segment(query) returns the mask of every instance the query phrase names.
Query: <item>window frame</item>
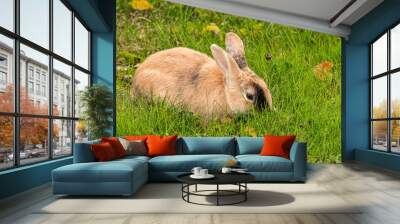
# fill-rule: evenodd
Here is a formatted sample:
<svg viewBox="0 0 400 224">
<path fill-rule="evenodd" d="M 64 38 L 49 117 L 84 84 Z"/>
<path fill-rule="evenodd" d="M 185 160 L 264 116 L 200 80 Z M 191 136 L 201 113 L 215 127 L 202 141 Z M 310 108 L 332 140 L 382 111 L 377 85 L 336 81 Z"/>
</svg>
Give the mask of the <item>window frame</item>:
<svg viewBox="0 0 400 224">
<path fill-rule="evenodd" d="M 392 117 L 392 113 L 391 88 L 391 82 L 392 76 L 400 72 L 400 67 L 395 68 L 391 69 L 391 32 L 394 27 L 400 26 L 400 22 L 398 21 L 392 25 L 374 39 L 368 44 L 369 50 L 369 133 L 369 149 L 375 151 L 384 152 L 394 154 L 400 154 L 400 152 L 392 152 L 392 139 L 391 133 L 392 125 L 392 121 L 400 121 L 400 117 Z M 373 81 L 377 79 L 382 77 L 386 77 L 387 95 L 387 103 L 386 108 L 387 112 L 385 118 L 373 118 Z M 386 34 L 387 36 L 387 64 L 387 68 L 385 72 L 378 74 L 374 76 L 373 71 L 373 44 Z M 374 143 L 373 122 L 377 121 L 387 121 L 387 127 L 386 150 L 381 150 L 374 148 Z"/>
<path fill-rule="evenodd" d="M 72 8 L 65 0 L 58 0 L 67 8 L 71 11 L 71 16 L 70 20 L 72 29 L 71 32 L 71 59 L 68 59 L 54 52 L 53 43 L 53 19 L 53 0 L 48 0 L 49 4 L 49 45 L 48 49 L 20 35 L 20 0 L 13 0 L 14 19 L 14 32 L 0 26 L 0 34 L 13 40 L 14 47 L 12 57 L 13 57 L 12 70 L 11 68 L 14 81 L 14 87 L 13 112 L 4 112 L 0 111 L 0 116 L 10 116 L 13 120 L 13 166 L 10 167 L 0 168 L 0 172 L 3 171 L 45 162 L 51 160 L 56 160 L 72 156 L 74 151 L 75 135 L 75 123 L 81 119 L 75 116 L 75 108 L 72 107 L 70 116 L 59 116 L 53 115 L 53 59 L 57 60 L 71 67 L 71 92 L 72 94 L 71 105 L 75 104 L 75 69 L 87 74 L 89 78 L 88 86 L 92 85 L 92 59 L 91 55 L 92 43 L 91 44 L 92 31 L 78 14 Z M 20 51 L 20 43 L 48 56 L 49 61 L 48 66 L 48 81 L 45 88 L 48 93 L 44 93 L 48 96 L 48 113 L 45 115 L 21 113 L 20 108 L 20 66 L 21 62 Z M 43 118 L 47 119 L 48 125 L 47 147 L 48 153 L 47 157 L 40 161 L 31 163 L 21 164 L 20 157 L 20 119 L 25 117 L 28 118 Z M 71 152 L 69 155 L 53 156 L 54 149 L 53 144 L 53 121 L 62 120 L 71 121 Z M 88 63 L 89 61 L 88 70 L 75 63 L 75 18 L 81 23 L 88 32 Z M 33 70 L 34 77 L 32 81 L 36 84 L 36 70 Z M 27 81 L 30 80 L 29 73 L 26 73 Z M 39 83 L 42 83 L 40 78 Z"/>
</svg>

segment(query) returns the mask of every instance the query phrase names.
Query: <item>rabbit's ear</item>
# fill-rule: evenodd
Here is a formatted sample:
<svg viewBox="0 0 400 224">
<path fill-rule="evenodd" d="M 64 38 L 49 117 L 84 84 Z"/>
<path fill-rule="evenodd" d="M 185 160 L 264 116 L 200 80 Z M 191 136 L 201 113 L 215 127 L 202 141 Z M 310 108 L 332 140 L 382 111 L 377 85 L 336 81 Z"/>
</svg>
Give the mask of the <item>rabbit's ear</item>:
<svg viewBox="0 0 400 224">
<path fill-rule="evenodd" d="M 230 32 L 226 34 L 225 41 L 226 49 L 228 53 L 232 56 L 238 65 L 240 69 L 247 67 L 247 62 L 245 56 L 244 45 L 242 41 L 238 35 L 232 32 Z"/>
<path fill-rule="evenodd" d="M 237 85 L 238 77 L 240 74 L 240 70 L 238 66 L 234 60 L 230 55 L 226 53 L 226 51 L 217 45 L 212 43 L 211 48 L 212 54 L 214 59 L 219 67 L 221 68 L 225 75 L 225 79 L 227 87 L 233 87 L 236 83 Z"/>
</svg>

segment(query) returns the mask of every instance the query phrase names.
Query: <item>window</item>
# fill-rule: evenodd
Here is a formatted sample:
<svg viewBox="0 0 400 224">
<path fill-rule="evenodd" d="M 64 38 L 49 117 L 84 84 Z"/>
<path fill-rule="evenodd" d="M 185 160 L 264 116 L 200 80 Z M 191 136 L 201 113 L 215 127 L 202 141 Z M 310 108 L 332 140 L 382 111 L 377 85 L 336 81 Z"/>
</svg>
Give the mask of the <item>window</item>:
<svg viewBox="0 0 400 224">
<path fill-rule="evenodd" d="M 371 130 L 371 149 L 395 153 L 400 153 L 400 67 L 400 26 L 399 24 L 385 33 L 370 45 L 371 59 Z"/>
<path fill-rule="evenodd" d="M 72 12 L 59 0 L 53 0 L 53 24 L 54 22 L 53 29 L 53 38 L 54 52 L 59 55 L 67 59 L 71 60 L 72 36 L 72 25 L 71 21 L 72 17 Z"/>
<path fill-rule="evenodd" d="M 90 84 L 90 32 L 85 24 L 78 18 L 65 1 L 59 0 L 0 0 L 0 26 L 5 29 L 0 29 L 0 170 L 7 169 L 72 155 L 74 142 L 83 139 L 87 139 L 86 125 L 80 119 L 80 112 L 73 112 L 80 109 L 74 107 L 79 99 L 78 93 Z M 14 6 L 14 2 L 20 3 Z M 20 22 L 14 24 L 14 20 Z M 16 62 L 14 58 L 20 59 Z M 6 85 L 2 89 L 2 84 Z"/>
<path fill-rule="evenodd" d="M 0 68 L 7 68 L 7 56 L 3 54 L 0 54 Z"/>
<path fill-rule="evenodd" d="M 89 33 L 87 30 L 80 21 L 76 18 L 75 19 L 75 63 L 86 69 L 89 69 Z"/>
<path fill-rule="evenodd" d="M 33 94 L 34 92 L 34 85 L 32 81 L 29 81 L 28 84 L 28 92 L 29 94 Z"/>
<path fill-rule="evenodd" d="M 28 0 L 20 0 L 20 32 L 21 36 L 47 49 L 49 48 L 49 13 L 45 13 L 49 11 L 49 0 L 34 0 L 36 1 Z"/>
<path fill-rule="evenodd" d="M 56 119 L 58 120 L 53 120 L 53 144 L 54 148 L 53 153 L 53 157 L 58 157 L 62 156 L 69 155 L 72 153 L 72 121 L 70 120 L 64 120 Z"/>
<path fill-rule="evenodd" d="M 46 86 L 42 85 L 42 92 L 41 90 L 42 96 L 46 97 Z"/>
<path fill-rule="evenodd" d="M 64 105 L 65 104 L 61 104 L 58 100 L 60 96 L 61 103 L 64 103 L 64 96 L 66 95 L 70 95 L 72 94 L 71 90 L 67 89 L 64 88 L 65 83 L 69 83 L 72 84 L 72 67 L 61 62 L 55 59 L 53 61 L 54 70 L 53 68 L 53 89 L 54 93 L 53 98 L 53 114 L 60 114 L 61 110 L 60 107 Z M 72 109 L 70 106 L 66 108 L 65 114 L 61 112 L 61 114 L 64 118 L 64 116 L 72 117 Z M 72 105 L 72 101 L 67 104 Z M 72 98 L 68 100 L 72 100 Z"/>
<path fill-rule="evenodd" d="M 40 84 L 36 84 L 36 95 L 40 95 Z"/>
<path fill-rule="evenodd" d="M 40 70 L 38 69 L 36 69 L 36 80 L 39 81 L 40 81 Z"/>
<path fill-rule="evenodd" d="M 14 44 L 12 39 L 5 36 L 0 33 L 0 112 L 12 113 L 14 110 L 14 89 L 13 78 L 14 74 L 13 69 L 11 64 L 12 62 L 14 48 Z M 3 9 L 0 9 L 0 13 L 1 15 Z M 0 21 L 2 17 L 0 14 Z M 1 159 L 0 162 L 1 165 Z"/>
<path fill-rule="evenodd" d="M 32 66 L 29 66 L 29 71 L 28 72 L 30 81 L 31 80 L 35 79 L 34 78 L 34 70 Z"/>
<path fill-rule="evenodd" d="M 5 88 L 7 84 L 7 75 L 8 63 L 7 56 L 4 54 L 0 53 L 0 86 L 1 84 L 0 88 L 4 90 L 2 91 L 5 91 Z"/>
<path fill-rule="evenodd" d="M 7 84 L 7 76 L 6 72 L 0 70 L 0 84 L 5 85 Z"/>
<path fill-rule="evenodd" d="M 14 0 L 1 0 L 0 15 L 0 26 L 11 31 L 15 30 L 14 29 L 14 19 L 13 21 L 14 15 Z"/>
</svg>

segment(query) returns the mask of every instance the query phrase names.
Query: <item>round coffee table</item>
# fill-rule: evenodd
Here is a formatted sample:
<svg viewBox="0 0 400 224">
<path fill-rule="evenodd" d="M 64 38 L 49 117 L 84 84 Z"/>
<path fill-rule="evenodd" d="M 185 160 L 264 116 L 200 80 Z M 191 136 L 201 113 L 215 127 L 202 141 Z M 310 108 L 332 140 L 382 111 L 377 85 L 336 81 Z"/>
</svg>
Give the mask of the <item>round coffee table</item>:
<svg viewBox="0 0 400 224">
<path fill-rule="evenodd" d="M 232 205 L 244 202 L 247 200 L 247 193 L 249 190 L 247 186 L 247 183 L 254 181 L 255 177 L 251 174 L 235 173 L 224 174 L 220 173 L 213 174 L 215 177 L 211 179 L 194 179 L 190 177 L 191 173 L 187 174 L 178 175 L 177 180 L 182 183 L 182 199 L 189 203 L 201 205 L 215 205 L 219 206 L 228 205 Z M 216 197 L 216 204 L 207 204 L 197 203 L 190 200 L 190 196 Z M 220 203 L 221 197 L 231 197 L 234 196 L 240 196 L 239 200 L 229 203 Z M 213 190 L 198 190 L 197 185 L 215 185 L 217 189 Z M 238 190 L 228 190 L 220 189 L 220 185 L 234 185 L 238 186 Z M 190 186 L 195 186 L 195 190 L 190 192 Z M 210 192 L 214 192 L 216 194 L 205 194 Z"/>
</svg>

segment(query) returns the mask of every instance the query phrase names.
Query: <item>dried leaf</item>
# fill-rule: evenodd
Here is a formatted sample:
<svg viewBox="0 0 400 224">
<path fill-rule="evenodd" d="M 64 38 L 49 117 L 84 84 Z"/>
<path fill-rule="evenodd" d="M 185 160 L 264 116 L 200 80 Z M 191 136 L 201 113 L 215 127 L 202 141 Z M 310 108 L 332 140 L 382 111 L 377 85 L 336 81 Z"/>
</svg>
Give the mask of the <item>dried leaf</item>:
<svg viewBox="0 0 400 224">
<path fill-rule="evenodd" d="M 315 76 L 320 80 L 325 80 L 328 78 L 332 78 L 332 73 L 333 63 L 329 61 L 325 61 L 315 66 L 313 70 Z"/>
</svg>

